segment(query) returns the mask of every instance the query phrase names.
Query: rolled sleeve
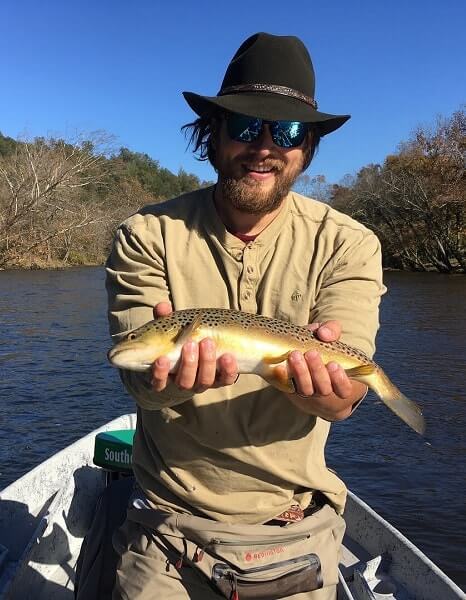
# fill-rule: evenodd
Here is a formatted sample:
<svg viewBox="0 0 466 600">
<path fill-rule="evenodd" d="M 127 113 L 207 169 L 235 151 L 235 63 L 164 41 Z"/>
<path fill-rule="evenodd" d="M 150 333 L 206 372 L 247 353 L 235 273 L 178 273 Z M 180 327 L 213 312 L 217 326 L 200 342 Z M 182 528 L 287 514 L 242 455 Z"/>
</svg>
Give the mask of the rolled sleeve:
<svg viewBox="0 0 466 600">
<path fill-rule="evenodd" d="M 106 287 L 108 299 L 108 317 L 111 336 L 115 344 L 130 331 L 140 326 L 154 318 L 153 309 L 158 302 L 171 301 L 166 276 L 163 241 L 157 217 L 150 215 L 138 215 L 132 217 L 118 228 L 116 233 L 114 243 L 106 265 Z M 128 371 L 121 371 L 121 378 L 128 391 L 142 408 L 154 410 L 184 402 L 193 395 L 189 392 L 182 392 L 171 382 L 163 392 L 155 392 L 151 387 L 148 374 L 137 373 Z"/>
</svg>

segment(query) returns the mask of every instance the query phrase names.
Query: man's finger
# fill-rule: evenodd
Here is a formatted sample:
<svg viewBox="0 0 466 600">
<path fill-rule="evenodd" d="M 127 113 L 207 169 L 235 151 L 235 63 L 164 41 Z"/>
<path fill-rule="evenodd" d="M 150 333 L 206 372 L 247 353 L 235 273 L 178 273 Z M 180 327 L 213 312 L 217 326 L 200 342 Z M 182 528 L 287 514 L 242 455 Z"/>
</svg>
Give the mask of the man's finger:
<svg viewBox="0 0 466 600">
<path fill-rule="evenodd" d="M 318 352 L 314 351 L 308 351 L 303 355 L 307 364 L 312 381 L 314 390 L 314 393 L 325 396 L 332 393 L 332 385 L 329 374 Z"/>
<path fill-rule="evenodd" d="M 335 320 L 330 320 L 321 324 L 315 331 L 318 338 L 323 341 L 330 342 L 338 340 L 341 334 L 341 326 L 339 322 Z"/>
<path fill-rule="evenodd" d="M 235 357 L 231 354 L 224 354 L 219 357 L 218 362 L 218 371 L 216 383 L 215 387 L 226 386 L 231 385 L 235 383 L 238 377 L 238 370 L 237 363 Z"/>
<path fill-rule="evenodd" d="M 165 389 L 169 375 L 170 366 L 170 362 L 168 358 L 164 356 L 160 356 L 154 363 L 152 367 L 152 375 L 151 384 L 154 390 L 155 391 L 159 392 Z"/>
<path fill-rule="evenodd" d="M 314 387 L 309 369 L 304 357 L 299 351 L 293 351 L 288 358 L 288 363 L 289 373 L 295 384 L 297 393 L 303 396 L 310 396 L 314 394 Z"/>
<path fill-rule="evenodd" d="M 206 390 L 213 385 L 216 375 L 216 349 L 215 344 L 211 338 L 204 338 L 199 344 L 199 361 L 196 384 L 196 392 L 199 393 Z"/>
<path fill-rule="evenodd" d="M 164 301 L 156 304 L 154 308 L 154 318 L 162 317 L 170 315 L 173 312 L 171 303 L 168 301 Z"/>
<path fill-rule="evenodd" d="M 199 357 L 199 348 L 198 344 L 192 341 L 188 341 L 183 345 L 181 353 L 180 362 L 175 379 L 175 382 L 178 387 L 183 390 L 191 390 L 195 383 L 197 374 Z"/>
<path fill-rule="evenodd" d="M 349 398 L 352 393 L 352 384 L 350 380 L 347 376 L 344 370 L 341 366 L 334 362 L 330 362 L 327 366 L 327 370 L 329 374 L 332 385 L 333 390 L 336 395 L 343 399 Z"/>
</svg>

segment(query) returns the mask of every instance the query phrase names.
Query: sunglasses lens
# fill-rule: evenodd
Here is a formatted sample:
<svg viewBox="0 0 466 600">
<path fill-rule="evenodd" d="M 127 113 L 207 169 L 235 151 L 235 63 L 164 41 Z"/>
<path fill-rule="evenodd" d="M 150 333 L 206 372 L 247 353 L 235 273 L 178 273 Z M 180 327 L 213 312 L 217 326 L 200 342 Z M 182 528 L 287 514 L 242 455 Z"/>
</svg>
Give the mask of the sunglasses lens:
<svg viewBox="0 0 466 600">
<path fill-rule="evenodd" d="M 309 128 L 307 124 L 297 121 L 277 121 L 272 123 L 272 137 L 275 144 L 284 148 L 288 148 L 297 147 L 301 145 L 305 138 Z"/>
<path fill-rule="evenodd" d="M 304 140 L 309 129 L 307 124 L 297 121 L 263 121 L 262 119 L 248 116 L 236 113 L 230 113 L 226 118 L 227 129 L 229 137 L 233 140 L 245 143 L 253 142 L 259 138 L 261 134 L 262 128 L 264 122 L 270 125 L 273 142 L 278 146 L 284 148 L 291 148 L 300 146 Z"/>
<path fill-rule="evenodd" d="M 260 135 L 262 127 L 262 120 L 260 119 L 247 116 L 235 113 L 230 113 L 226 119 L 227 129 L 229 137 L 233 140 L 246 143 L 255 141 Z"/>
</svg>

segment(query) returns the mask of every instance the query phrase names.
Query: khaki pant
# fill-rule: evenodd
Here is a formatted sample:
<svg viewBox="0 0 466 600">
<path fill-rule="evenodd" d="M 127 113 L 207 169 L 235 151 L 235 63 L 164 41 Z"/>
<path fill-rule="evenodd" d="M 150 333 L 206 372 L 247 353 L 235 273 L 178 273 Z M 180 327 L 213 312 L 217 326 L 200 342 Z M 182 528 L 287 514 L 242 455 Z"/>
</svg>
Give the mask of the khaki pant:
<svg viewBox="0 0 466 600">
<path fill-rule="evenodd" d="M 177 528 L 162 529 L 165 535 L 153 535 L 153 531 L 146 525 L 128 518 L 120 529 L 116 531 L 113 540 L 114 547 L 120 558 L 112 600 L 217 600 L 225 597 L 210 582 L 208 578 L 195 567 L 184 564 L 180 569 L 174 566 L 179 556 L 174 553 L 172 531 L 176 536 Z M 336 600 L 336 585 L 332 585 L 310 592 L 289 595 L 286 600 Z M 330 539 L 337 538 L 334 544 L 340 544 L 344 527 L 342 519 L 326 506 L 325 511 L 334 515 L 334 530 Z M 206 520 L 183 515 L 182 520 L 189 523 L 192 518 L 194 526 Z M 130 509 L 129 513 L 137 514 Z M 322 549 L 324 555 L 327 549 Z M 174 523 L 179 522 L 173 518 Z"/>
</svg>

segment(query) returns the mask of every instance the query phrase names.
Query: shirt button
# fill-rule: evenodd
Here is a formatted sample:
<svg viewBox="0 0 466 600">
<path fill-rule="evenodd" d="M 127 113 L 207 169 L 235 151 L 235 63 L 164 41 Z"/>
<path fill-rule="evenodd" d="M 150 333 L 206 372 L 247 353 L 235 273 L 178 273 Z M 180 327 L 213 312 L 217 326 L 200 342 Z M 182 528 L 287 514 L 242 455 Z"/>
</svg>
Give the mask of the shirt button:
<svg viewBox="0 0 466 600">
<path fill-rule="evenodd" d="M 241 261 L 242 260 L 242 256 L 243 256 L 241 252 L 237 252 L 239 253 L 234 254 L 234 258 L 238 261 Z"/>
<path fill-rule="evenodd" d="M 247 291 L 242 294 L 243 301 L 244 300 L 248 300 L 251 296 L 251 292 L 249 291 Z"/>
<path fill-rule="evenodd" d="M 254 273 L 254 267 L 250 265 L 248 266 L 247 267 L 247 272 L 250 274 Z"/>
</svg>

